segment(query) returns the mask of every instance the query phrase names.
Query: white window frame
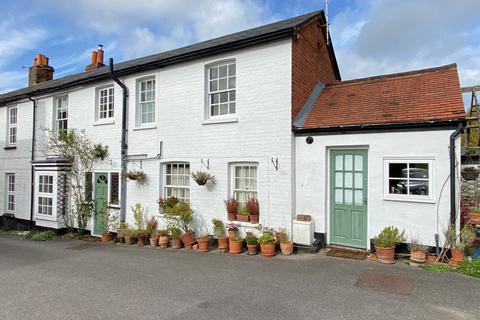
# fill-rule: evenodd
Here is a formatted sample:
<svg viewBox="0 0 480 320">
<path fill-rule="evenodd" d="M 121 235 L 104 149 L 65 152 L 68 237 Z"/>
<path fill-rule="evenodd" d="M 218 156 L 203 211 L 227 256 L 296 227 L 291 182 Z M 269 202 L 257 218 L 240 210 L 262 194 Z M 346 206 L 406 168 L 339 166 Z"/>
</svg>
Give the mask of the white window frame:
<svg viewBox="0 0 480 320">
<path fill-rule="evenodd" d="M 40 171 L 36 172 L 35 179 L 35 214 L 39 219 L 57 221 L 57 184 L 58 178 L 56 172 L 48 171 Z M 52 199 L 52 215 L 44 214 L 40 213 L 38 209 L 39 207 L 39 198 L 48 198 Z M 40 176 L 45 176 L 52 177 L 52 193 L 48 192 L 40 191 Z"/>
<path fill-rule="evenodd" d="M 7 146 L 11 147 L 15 147 L 17 144 L 18 131 L 17 127 L 18 121 L 18 108 L 15 106 L 13 106 L 8 108 L 7 119 Z M 14 132 L 13 134 L 11 133 Z"/>
<path fill-rule="evenodd" d="M 189 162 L 168 162 L 162 164 L 163 174 L 163 179 L 162 196 L 165 198 L 170 197 L 168 189 L 184 189 L 187 194 L 188 192 L 188 197 L 182 198 L 177 198 L 190 204 L 191 198 L 191 188 L 190 184 L 191 176 L 191 170 Z M 188 173 L 180 174 L 175 174 L 178 176 L 184 176 L 185 181 L 187 181 L 187 185 L 171 184 L 167 184 L 167 175 L 175 176 L 172 173 L 168 174 L 167 169 L 168 166 L 183 166 L 184 168 L 188 166 Z M 175 192 L 171 192 L 172 195 Z"/>
<path fill-rule="evenodd" d="M 114 119 L 115 113 L 115 89 L 114 85 L 110 85 L 98 88 L 97 87 L 96 102 L 96 114 L 95 119 L 99 122 L 103 122 L 108 121 Z M 105 91 L 106 95 L 102 96 Z M 102 111 L 103 106 L 106 108 Z"/>
<path fill-rule="evenodd" d="M 259 193 L 259 182 L 258 178 L 259 174 L 259 166 L 257 162 L 242 162 L 240 163 L 234 163 L 230 164 L 231 169 L 230 178 L 230 189 L 231 187 L 230 197 L 237 199 L 241 205 L 245 205 L 246 202 L 240 202 L 237 196 L 237 192 L 243 192 L 253 194 L 254 198 L 258 199 Z M 256 189 L 237 189 L 235 182 L 237 178 L 236 175 L 236 167 L 256 167 L 256 174 L 255 178 L 256 184 Z"/>
<path fill-rule="evenodd" d="M 55 132 L 58 133 L 62 130 L 68 131 L 68 95 L 62 95 L 54 98 L 54 124 Z M 61 107 L 66 113 L 66 117 L 59 118 L 59 110 Z M 65 122 L 66 126 L 66 128 L 64 128 L 60 129 L 60 123 L 63 123 L 61 122 Z M 64 101 L 65 105 L 59 106 L 60 101 Z"/>
<path fill-rule="evenodd" d="M 156 123 L 156 97 L 157 91 L 156 84 L 157 84 L 155 76 L 145 77 L 146 78 L 137 79 L 136 83 L 137 91 L 136 89 L 137 94 L 136 113 L 136 127 L 153 127 Z M 142 117 L 143 111 L 142 109 L 144 104 L 148 104 L 149 103 L 153 103 L 153 117 L 152 121 L 146 122 L 142 122 Z M 147 83 L 153 81 L 153 90 L 149 90 L 142 91 L 141 86 L 142 88 L 142 83 Z M 142 100 L 142 93 L 152 91 L 153 91 L 153 99 L 148 99 Z"/>
<path fill-rule="evenodd" d="M 435 160 L 432 158 L 424 158 L 406 157 L 404 158 L 384 158 L 384 200 L 390 200 L 412 202 L 424 202 L 431 203 L 435 202 Z M 391 179 L 398 180 L 398 177 L 394 177 L 390 178 L 389 173 L 389 165 L 394 163 L 409 164 L 413 163 L 426 164 L 428 165 L 428 179 L 415 178 L 415 180 L 423 180 L 428 181 L 428 186 L 429 194 L 427 195 L 394 194 L 389 193 L 389 182 Z M 407 180 L 410 179 L 407 173 Z"/>
<path fill-rule="evenodd" d="M 5 212 L 10 213 L 14 213 L 16 208 L 15 194 L 16 184 L 16 178 L 15 173 L 6 173 L 5 176 L 5 188 L 6 192 L 5 203 Z M 12 199 L 14 200 L 10 201 L 10 197 L 14 198 Z M 10 207 L 11 204 L 13 208 Z"/>
<path fill-rule="evenodd" d="M 237 113 L 237 72 L 237 64 L 235 59 L 228 59 L 206 65 L 205 85 L 206 89 L 206 119 L 226 119 L 236 117 Z M 227 73 L 226 77 L 220 77 L 219 72 L 220 67 L 224 67 L 227 66 Z M 220 89 L 220 79 L 226 79 L 227 84 L 227 88 L 223 89 Z M 220 104 L 223 105 L 226 104 L 227 110 L 227 114 L 220 114 L 221 108 Z M 217 77 L 212 79 L 211 70 L 217 69 Z M 231 88 L 229 88 L 229 81 L 232 77 L 236 84 Z M 230 65 L 235 66 L 235 74 L 230 74 Z M 216 107 L 218 108 L 218 114 L 212 115 L 212 108 Z M 222 94 L 227 96 L 227 100 L 222 103 L 220 102 Z M 218 96 L 218 103 L 212 103 L 214 94 Z M 211 83 L 216 81 L 216 90 L 212 90 Z"/>
</svg>

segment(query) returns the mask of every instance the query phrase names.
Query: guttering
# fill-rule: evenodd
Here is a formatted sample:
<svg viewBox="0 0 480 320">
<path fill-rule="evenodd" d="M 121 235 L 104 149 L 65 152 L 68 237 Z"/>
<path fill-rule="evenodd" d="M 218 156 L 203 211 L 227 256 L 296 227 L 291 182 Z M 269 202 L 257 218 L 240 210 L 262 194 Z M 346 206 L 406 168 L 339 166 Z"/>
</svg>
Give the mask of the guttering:
<svg viewBox="0 0 480 320">
<path fill-rule="evenodd" d="M 450 153 L 450 224 L 455 226 L 456 220 L 456 201 L 457 197 L 456 192 L 456 158 L 455 153 L 456 149 L 455 142 L 456 138 L 463 132 L 463 123 L 459 123 L 457 128 L 450 136 L 450 145 L 449 149 Z"/>
<path fill-rule="evenodd" d="M 35 100 L 31 98 L 31 96 L 26 97 L 33 103 L 33 109 L 32 107 L 33 113 L 32 130 L 32 134 L 31 157 L 31 195 L 30 200 L 31 204 L 30 213 L 30 220 L 29 225 L 31 231 L 33 228 L 33 224 L 34 206 L 34 202 L 35 180 L 35 175 L 33 163 L 35 159 L 35 148 L 36 138 L 35 140 L 36 132 L 36 111 L 37 105 Z"/>
<path fill-rule="evenodd" d="M 110 76 L 122 89 L 122 116 L 121 139 L 121 190 L 120 197 L 121 201 L 120 206 L 120 219 L 123 223 L 126 218 L 126 191 L 127 185 L 126 181 L 127 161 L 127 151 L 128 147 L 127 142 L 127 106 L 128 90 L 125 84 L 118 78 L 114 72 L 113 64 L 113 60 L 111 57 L 109 60 Z"/>
<path fill-rule="evenodd" d="M 367 133 L 384 132 L 407 131 L 424 131 L 439 130 L 451 128 L 456 128 L 458 124 L 463 122 L 463 120 L 449 120 L 445 121 L 434 121 L 411 123 L 384 124 L 374 125 L 343 126 L 318 128 L 303 128 L 293 127 L 293 130 L 296 136 L 315 135 L 333 135 L 346 134 Z"/>
</svg>

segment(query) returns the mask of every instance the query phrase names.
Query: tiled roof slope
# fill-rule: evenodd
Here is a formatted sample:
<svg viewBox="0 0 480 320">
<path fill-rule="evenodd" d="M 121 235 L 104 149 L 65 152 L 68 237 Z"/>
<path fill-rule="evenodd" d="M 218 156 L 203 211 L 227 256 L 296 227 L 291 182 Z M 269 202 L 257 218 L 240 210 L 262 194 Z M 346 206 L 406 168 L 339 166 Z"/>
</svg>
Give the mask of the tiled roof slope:
<svg viewBox="0 0 480 320">
<path fill-rule="evenodd" d="M 303 124 L 299 128 L 311 129 L 316 128 L 341 128 L 393 124 L 422 123 L 464 119 L 464 110 L 456 64 L 452 64 L 441 67 L 367 78 L 340 82 L 328 85 L 324 88 Z"/>
</svg>

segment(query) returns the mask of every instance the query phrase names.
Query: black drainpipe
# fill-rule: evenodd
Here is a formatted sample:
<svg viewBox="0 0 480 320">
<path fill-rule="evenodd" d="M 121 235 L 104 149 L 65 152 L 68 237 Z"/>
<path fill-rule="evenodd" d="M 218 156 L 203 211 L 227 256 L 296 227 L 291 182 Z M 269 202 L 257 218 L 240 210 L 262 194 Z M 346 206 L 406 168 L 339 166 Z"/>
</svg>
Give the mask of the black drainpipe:
<svg viewBox="0 0 480 320">
<path fill-rule="evenodd" d="M 455 147 L 456 149 L 455 142 L 456 138 L 462 133 L 463 129 L 463 125 L 464 124 L 460 123 L 457 128 L 450 136 L 450 224 L 455 226 L 456 220 L 456 183 L 455 185 L 456 178 L 456 169 L 455 171 L 456 164 Z"/>
<path fill-rule="evenodd" d="M 34 227 L 33 223 L 34 207 L 34 201 L 35 181 L 35 174 L 34 169 L 33 162 L 35 159 L 35 144 L 36 138 L 35 140 L 36 132 L 36 113 L 37 105 L 35 100 L 30 97 L 32 96 L 28 96 L 28 98 L 33 104 L 33 113 L 32 134 L 31 157 L 31 197 L 30 220 L 30 224 L 29 222 L 30 231 Z"/>
<path fill-rule="evenodd" d="M 121 202 L 120 207 L 121 213 L 120 220 L 123 222 L 126 218 L 126 189 L 127 185 L 126 180 L 126 173 L 127 169 L 126 162 L 126 152 L 128 148 L 127 141 L 127 106 L 128 90 L 126 86 L 114 73 L 113 63 L 113 59 L 111 57 L 109 60 L 110 73 L 110 77 L 122 88 L 122 118 L 121 141 L 121 187 L 120 194 Z"/>
</svg>

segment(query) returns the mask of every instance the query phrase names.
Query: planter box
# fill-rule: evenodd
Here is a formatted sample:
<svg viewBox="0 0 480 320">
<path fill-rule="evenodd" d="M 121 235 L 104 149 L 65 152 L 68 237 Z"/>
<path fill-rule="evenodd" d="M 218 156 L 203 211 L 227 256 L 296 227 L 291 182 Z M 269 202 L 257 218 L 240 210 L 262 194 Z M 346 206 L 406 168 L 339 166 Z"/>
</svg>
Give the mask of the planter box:
<svg viewBox="0 0 480 320">
<path fill-rule="evenodd" d="M 314 221 L 302 221 L 294 220 L 292 224 L 293 228 L 292 240 L 296 244 L 304 245 L 309 246 L 314 242 Z"/>
</svg>

